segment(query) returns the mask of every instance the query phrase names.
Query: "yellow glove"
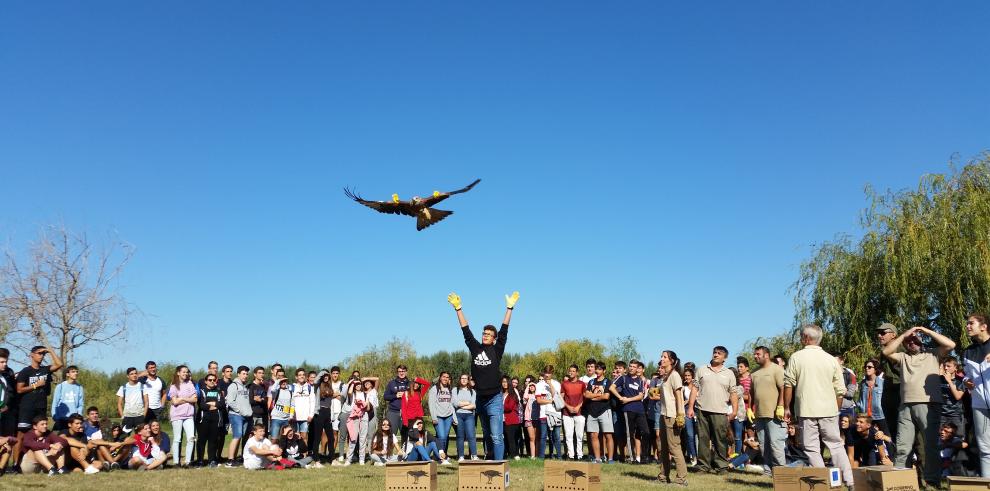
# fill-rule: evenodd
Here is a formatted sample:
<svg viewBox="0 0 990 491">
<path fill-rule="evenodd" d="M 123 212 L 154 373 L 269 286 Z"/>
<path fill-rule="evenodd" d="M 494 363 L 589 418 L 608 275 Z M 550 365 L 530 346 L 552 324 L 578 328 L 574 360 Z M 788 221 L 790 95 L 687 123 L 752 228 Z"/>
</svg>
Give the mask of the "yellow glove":
<svg viewBox="0 0 990 491">
<path fill-rule="evenodd" d="M 461 299 L 457 294 L 452 292 L 448 295 L 447 299 L 450 304 L 457 310 L 461 310 Z"/>
<path fill-rule="evenodd" d="M 675 428 L 683 428 L 685 425 L 685 418 L 684 414 L 677 414 L 675 418 L 674 423 Z"/>
<path fill-rule="evenodd" d="M 775 418 L 779 420 L 783 420 L 785 415 L 785 411 L 783 406 L 779 405 L 777 405 L 775 411 Z"/>
<path fill-rule="evenodd" d="M 747 408 L 746 412 L 749 422 L 751 423 L 755 420 L 755 415 L 752 409 Z"/>
<path fill-rule="evenodd" d="M 509 309 L 513 309 L 519 298 L 519 292 L 517 291 L 505 296 L 507 308 Z"/>
</svg>

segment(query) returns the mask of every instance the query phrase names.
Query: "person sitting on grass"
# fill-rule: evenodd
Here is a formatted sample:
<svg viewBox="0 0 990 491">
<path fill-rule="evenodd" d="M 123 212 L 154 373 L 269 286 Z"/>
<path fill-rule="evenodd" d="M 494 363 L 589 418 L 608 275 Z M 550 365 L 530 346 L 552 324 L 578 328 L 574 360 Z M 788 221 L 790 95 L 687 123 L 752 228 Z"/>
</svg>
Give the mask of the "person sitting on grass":
<svg viewBox="0 0 990 491">
<path fill-rule="evenodd" d="M 68 444 L 63 438 L 48 430 L 48 414 L 38 414 L 32 420 L 32 428 L 23 435 L 23 452 L 21 468 L 25 474 L 46 471 L 50 477 L 59 474 L 64 474 L 65 455 Z"/>
<path fill-rule="evenodd" d="M 279 446 L 282 450 L 283 458 L 288 460 L 294 464 L 294 466 L 309 468 L 322 468 L 322 464 L 315 462 L 312 457 L 308 455 L 308 447 L 306 441 L 290 424 L 282 428 L 282 433 L 278 439 Z"/>
<path fill-rule="evenodd" d="M 117 424 L 113 424 L 110 431 L 110 443 L 118 443 L 122 444 L 115 449 L 110 449 L 111 465 L 111 470 L 126 467 L 128 459 L 130 455 L 130 448 L 131 444 L 127 443 L 128 437 L 123 431 L 121 425 Z M 133 438 L 129 440 L 133 443 Z"/>
<path fill-rule="evenodd" d="M 963 436 L 957 434 L 957 428 L 954 423 L 949 422 L 942 425 L 940 429 L 940 438 L 938 446 L 941 460 L 941 474 L 944 479 L 951 475 L 962 475 L 962 471 L 961 467 L 957 461 L 957 456 L 961 450 L 968 448 L 968 445 Z"/>
<path fill-rule="evenodd" d="M 392 431 L 390 421 L 386 419 L 382 421 L 380 428 L 375 434 L 372 441 L 371 452 L 371 459 L 375 466 L 382 466 L 389 462 L 396 462 L 402 459 L 405 455 L 401 448 L 395 434 Z"/>
<path fill-rule="evenodd" d="M 876 425 L 872 418 L 864 414 L 857 416 L 852 430 L 846 435 L 845 444 L 850 461 L 853 468 L 880 465 L 892 465 L 890 448 L 891 438 L 883 433 Z"/>
<path fill-rule="evenodd" d="M 730 469 L 743 470 L 749 462 L 753 461 L 756 457 L 761 455 L 760 445 L 756 437 L 755 431 L 753 427 L 749 427 L 745 429 L 744 436 L 742 443 L 742 452 L 740 453 L 730 461 Z M 761 467 L 760 472 L 763 472 Z"/>
<path fill-rule="evenodd" d="M 282 449 L 278 446 L 273 444 L 265 436 L 266 427 L 261 424 L 256 424 L 253 428 L 251 437 L 247 439 L 243 452 L 244 465 L 245 469 L 251 470 L 266 469 L 272 464 L 274 460 L 280 459 L 282 455 Z"/>
<path fill-rule="evenodd" d="M 405 450 L 408 461 L 430 461 L 431 457 L 435 457 L 442 465 L 449 465 L 450 463 L 445 453 L 438 449 L 435 438 L 430 435 L 425 429 L 423 418 L 416 418 L 411 422 Z"/>
<path fill-rule="evenodd" d="M 134 433 L 125 443 L 133 442 L 133 446 L 130 458 L 128 462 L 128 468 L 138 470 L 153 470 L 157 468 L 164 468 L 166 457 L 160 450 L 156 452 L 156 443 L 154 439 L 151 435 L 150 425 L 146 423 L 140 423 Z"/>
<path fill-rule="evenodd" d="M 149 424 L 151 435 L 156 444 L 157 451 L 166 456 L 166 466 L 168 458 L 171 458 L 171 443 L 169 435 L 166 433 L 161 431 L 161 423 L 157 420 L 152 420 Z"/>
<path fill-rule="evenodd" d="M 109 463 L 101 461 L 98 450 L 100 445 L 95 441 L 88 440 L 83 425 L 83 419 L 81 415 L 74 413 L 69 415 L 66 421 L 66 430 L 61 433 L 67 443 L 69 451 L 69 459 L 67 459 L 66 468 L 72 471 L 82 471 L 88 474 L 98 473 L 101 469 L 109 471 Z M 118 445 L 108 443 L 104 442 L 104 445 Z"/>
<path fill-rule="evenodd" d="M 787 467 L 805 467 L 810 466 L 810 460 L 797 433 L 797 425 L 793 422 L 787 423 L 787 430 L 788 434 L 785 446 L 785 458 Z"/>
<path fill-rule="evenodd" d="M 106 464 L 106 470 L 112 470 L 115 468 L 119 468 L 119 464 L 116 463 L 111 455 L 111 450 L 118 450 L 121 445 L 115 445 L 110 439 L 105 439 L 102 430 L 103 424 L 101 421 L 99 410 L 94 406 L 90 406 L 87 410 L 85 419 L 82 424 L 84 434 L 88 442 L 97 444 L 95 451 L 99 459 Z"/>
</svg>

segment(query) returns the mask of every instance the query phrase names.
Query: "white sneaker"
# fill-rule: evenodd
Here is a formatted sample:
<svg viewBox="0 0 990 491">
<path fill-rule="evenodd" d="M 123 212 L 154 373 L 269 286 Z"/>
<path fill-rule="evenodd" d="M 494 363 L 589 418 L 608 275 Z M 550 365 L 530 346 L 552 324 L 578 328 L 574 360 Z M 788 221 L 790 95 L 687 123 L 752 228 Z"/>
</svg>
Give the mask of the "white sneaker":
<svg viewBox="0 0 990 491">
<path fill-rule="evenodd" d="M 385 464 L 381 462 L 376 462 L 375 461 L 374 466 L 385 466 Z"/>
<path fill-rule="evenodd" d="M 471 456 L 471 461 L 478 461 L 480 460 L 478 456 L 474 455 L 475 456 Z"/>
<path fill-rule="evenodd" d="M 94 466 L 90 466 L 83 472 L 86 474 L 95 474 L 100 472 L 99 469 Z"/>
<path fill-rule="evenodd" d="M 363 466 L 365 465 L 365 461 L 361 460 L 360 460 L 358 464 L 359 465 Z"/>
<path fill-rule="evenodd" d="M 351 465 L 351 461 L 349 460 L 347 460 L 341 465 L 345 466 L 349 466 Z"/>
<path fill-rule="evenodd" d="M 444 458 L 440 463 L 440 465 L 451 465 L 451 463 L 448 459 Z"/>
<path fill-rule="evenodd" d="M 459 463 L 464 461 L 464 458 L 462 457 L 458 457 L 457 462 L 459 462 Z"/>
<path fill-rule="evenodd" d="M 518 455 L 514 457 L 514 460 L 520 460 L 520 458 Z"/>
</svg>

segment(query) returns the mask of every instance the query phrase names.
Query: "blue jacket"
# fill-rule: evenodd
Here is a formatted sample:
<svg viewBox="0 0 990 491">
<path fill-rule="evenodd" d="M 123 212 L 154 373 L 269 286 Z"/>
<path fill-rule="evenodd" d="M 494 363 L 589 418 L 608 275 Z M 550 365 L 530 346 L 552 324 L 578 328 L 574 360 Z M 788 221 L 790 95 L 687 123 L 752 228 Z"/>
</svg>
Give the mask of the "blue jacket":
<svg viewBox="0 0 990 491">
<path fill-rule="evenodd" d="M 872 401 L 872 416 L 873 420 L 885 420 L 881 402 L 883 390 L 884 379 L 881 375 L 876 378 L 873 390 Z M 867 414 L 867 403 L 869 395 L 869 390 L 865 378 L 860 384 L 860 396 L 857 405 L 858 413 Z"/>
<path fill-rule="evenodd" d="M 84 411 L 84 391 L 82 386 L 77 383 L 73 384 L 66 381 L 57 385 L 53 396 L 51 413 L 53 420 L 67 420 L 69 416 L 74 413 L 83 415 Z"/>
</svg>

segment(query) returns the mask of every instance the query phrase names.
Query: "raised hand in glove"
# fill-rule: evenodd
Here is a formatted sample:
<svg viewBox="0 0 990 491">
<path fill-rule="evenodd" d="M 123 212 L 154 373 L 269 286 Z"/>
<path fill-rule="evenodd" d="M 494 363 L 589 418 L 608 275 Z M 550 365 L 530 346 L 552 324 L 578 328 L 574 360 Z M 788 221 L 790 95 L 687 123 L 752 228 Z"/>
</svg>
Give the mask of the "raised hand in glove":
<svg viewBox="0 0 990 491">
<path fill-rule="evenodd" d="M 785 418 L 785 413 L 784 406 L 780 405 L 777 405 L 775 411 L 775 418 L 779 420 L 784 420 Z"/>
<path fill-rule="evenodd" d="M 448 295 L 447 299 L 450 304 L 457 310 L 461 310 L 461 298 L 457 294 L 452 292 Z"/>
<path fill-rule="evenodd" d="M 517 291 L 505 296 L 507 308 L 509 309 L 513 309 L 519 298 L 519 292 Z"/>
</svg>

